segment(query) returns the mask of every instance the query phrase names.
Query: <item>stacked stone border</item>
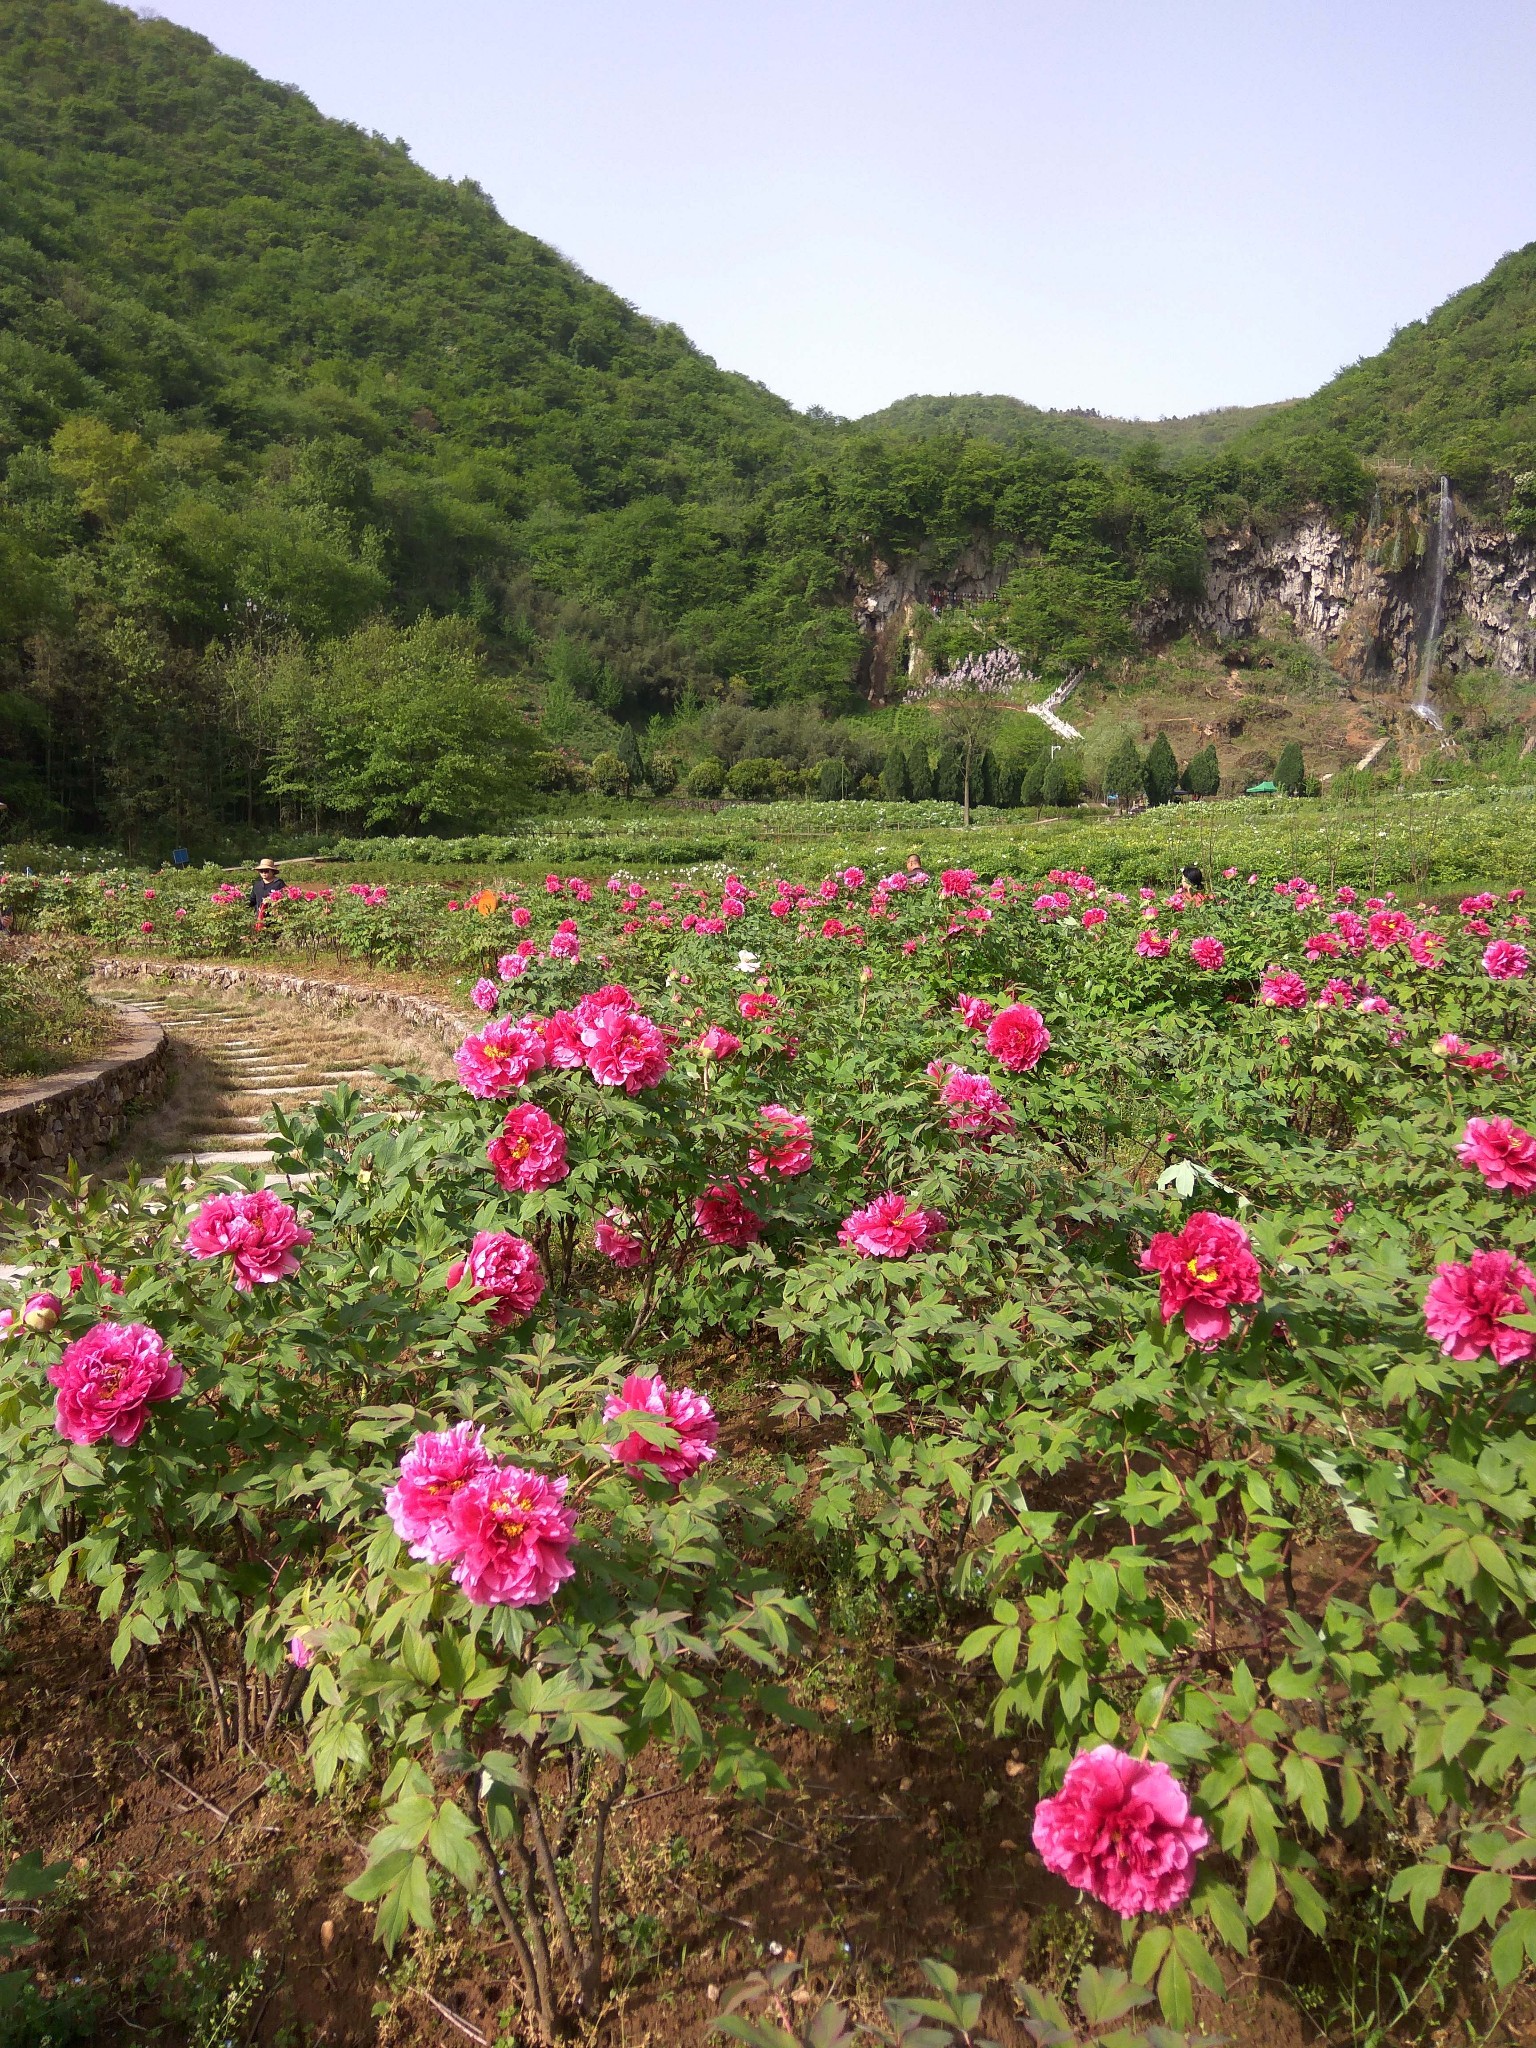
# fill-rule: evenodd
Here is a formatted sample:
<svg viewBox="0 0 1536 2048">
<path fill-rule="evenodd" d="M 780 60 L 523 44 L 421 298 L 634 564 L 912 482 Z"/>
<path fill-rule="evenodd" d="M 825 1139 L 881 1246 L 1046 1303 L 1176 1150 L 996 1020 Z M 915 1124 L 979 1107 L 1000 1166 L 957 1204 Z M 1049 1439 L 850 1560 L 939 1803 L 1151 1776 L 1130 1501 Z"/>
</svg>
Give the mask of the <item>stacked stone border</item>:
<svg viewBox="0 0 1536 2048">
<path fill-rule="evenodd" d="M 254 968 L 234 963 L 108 958 L 95 961 L 94 972 L 97 979 L 126 981 L 142 978 L 248 992 L 290 1000 L 337 1015 L 368 1009 L 407 1029 L 437 1038 L 454 1050 L 478 1018 L 430 998 L 408 992 Z"/>
<path fill-rule="evenodd" d="M 154 1103 L 165 1093 L 170 1081 L 170 1047 L 165 1032 L 156 1024 L 141 1022 L 125 1026 L 104 1059 L 35 1080 L 0 1084 L 0 1194 L 11 1201 L 26 1198 L 42 1175 L 63 1173 L 69 1160 L 110 1146 L 121 1136 L 131 1113 Z"/>
</svg>

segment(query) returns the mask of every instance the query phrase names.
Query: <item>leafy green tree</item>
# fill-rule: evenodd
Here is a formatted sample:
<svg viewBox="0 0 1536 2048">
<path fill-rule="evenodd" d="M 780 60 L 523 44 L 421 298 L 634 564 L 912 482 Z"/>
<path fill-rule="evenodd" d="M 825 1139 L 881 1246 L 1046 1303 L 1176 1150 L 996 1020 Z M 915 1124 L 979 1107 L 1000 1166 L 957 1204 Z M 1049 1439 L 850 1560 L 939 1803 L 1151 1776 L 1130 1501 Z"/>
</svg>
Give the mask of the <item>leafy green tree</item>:
<svg viewBox="0 0 1536 2048">
<path fill-rule="evenodd" d="M 1041 789 L 1042 800 L 1048 806 L 1073 807 L 1081 802 L 1083 791 L 1083 777 L 1081 763 L 1075 755 L 1063 750 L 1047 760 L 1043 771 Z"/>
<path fill-rule="evenodd" d="M 1165 733 L 1158 731 L 1143 762 L 1143 776 L 1148 806 L 1157 806 L 1171 802 L 1177 789 L 1179 777 L 1177 760 Z"/>
<path fill-rule="evenodd" d="M 1275 767 L 1272 778 L 1283 793 L 1293 796 L 1303 795 L 1306 785 L 1306 773 L 1301 745 L 1297 740 L 1289 740 L 1283 747 Z"/>
<path fill-rule="evenodd" d="M 1185 786 L 1191 794 L 1203 798 L 1218 795 L 1220 788 L 1220 768 L 1215 744 L 1211 743 L 1192 757 L 1185 771 Z"/>
<path fill-rule="evenodd" d="M 704 756 L 693 764 L 684 779 L 684 786 L 689 795 L 699 798 L 713 799 L 720 796 L 725 788 L 726 772 L 724 764 L 714 756 Z"/>
<path fill-rule="evenodd" d="M 1045 802 L 1045 782 L 1051 759 L 1048 749 L 1043 749 L 1032 758 L 1024 775 L 1021 787 L 1020 801 L 1025 807 L 1038 808 Z"/>
<path fill-rule="evenodd" d="M 1116 796 L 1123 808 L 1145 795 L 1146 783 L 1142 759 L 1133 741 L 1127 735 L 1106 765 L 1104 772 L 1105 797 Z"/>
<path fill-rule="evenodd" d="M 817 795 L 823 801 L 841 800 L 847 792 L 848 774 L 846 766 L 842 761 L 832 757 L 824 757 L 817 765 L 815 772 Z"/>
<path fill-rule="evenodd" d="M 974 797 L 980 804 L 991 806 L 997 804 L 998 774 L 997 761 L 989 746 L 984 749 L 978 761 L 974 781 Z"/>
<path fill-rule="evenodd" d="M 893 741 L 887 751 L 880 775 L 880 792 L 885 801 L 904 801 L 910 799 L 911 791 L 908 776 L 905 751 L 899 742 Z"/>
<path fill-rule="evenodd" d="M 933 795 L 934 785 L 927 744 L 921 739 L 912 741 L 907 751 L 906 760 L 909 794 L 914 801 L 926 800 Z"/>
</svg>

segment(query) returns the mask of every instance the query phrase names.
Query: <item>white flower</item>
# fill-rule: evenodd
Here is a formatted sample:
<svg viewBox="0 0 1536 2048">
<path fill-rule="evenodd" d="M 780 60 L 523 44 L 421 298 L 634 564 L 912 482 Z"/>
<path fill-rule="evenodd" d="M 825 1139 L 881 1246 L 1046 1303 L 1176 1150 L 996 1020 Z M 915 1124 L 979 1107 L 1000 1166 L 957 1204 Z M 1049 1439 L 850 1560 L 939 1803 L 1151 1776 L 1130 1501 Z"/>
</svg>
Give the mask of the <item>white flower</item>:
<svg viewBox="0 0 1536 2048">
<path fill-rule="evenodd" d="M 747 949 L 743 948 L 739 952 L 736 968 L 737 972 L 745 974 L 756 974 L 761 966 L 761 961 L 757 956 Z"/>
</svg>

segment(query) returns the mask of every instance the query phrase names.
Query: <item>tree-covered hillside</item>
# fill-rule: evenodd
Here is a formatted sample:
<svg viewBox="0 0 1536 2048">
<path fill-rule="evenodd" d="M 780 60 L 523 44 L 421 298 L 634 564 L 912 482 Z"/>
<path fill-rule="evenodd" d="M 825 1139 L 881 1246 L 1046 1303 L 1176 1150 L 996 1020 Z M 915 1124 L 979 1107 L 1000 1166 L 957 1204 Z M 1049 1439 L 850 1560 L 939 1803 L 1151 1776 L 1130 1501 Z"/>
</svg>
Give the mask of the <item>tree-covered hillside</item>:
<svg viewBox="0 0 1536 2048">
<path fill-rule="evenodd" d="M 94 0 L 9 0 L 0 11 L 0 794 L 25 828 L 156 843 L 267 821 L 401 830 L 501 822 L 531 784 L 560 787 L 562 746 L 634 757 L 633 730 L 675 705 L 725 701 L 857 709 L 870 685 L 869 644 L 855 620 L 862 586 L 904 562 L 938 583 L 965 549 L 985 556 L 1001 589 L 984 622 L 1041 675 L 1124 653 L 1138 603 L 1201 582 L 1207 530 L 1318 498 L 1348 513 L 1368 488 L 1342 431 L 1291 406 L 1223 448 L 1224 415 L 1185 423 L 1195 442 L 1079 421 L 999 437 L 970 415 L 851 424 L 795 411 L 749 379 L 730 374 L 502 219 L 479 188 L 432 179 L 396 144 L 336 121 L 179 27 Z M 975 626 L 947 616 L 931 636 L 941 665 L 975 645 Z"/>
<path fill-rule="evenodd" d="M 858 423 L 862 429 L 925 436 L 959 434 L 989 439 L 1003 446 L 1046 445 L 1078 457 L 1104 462 L 1119 462 L 1135 446 L 1149 442 L 1170 460 L 1201 456 L 1223 448 L 1266 416 L 1286 414 L 1290 402 L 1250 407 L 1227 407 L 1184 417 L 1153 420 L 1124 419 L 1087 410 L 1057 411 L 1041 409 L 1014 397 L 977 393 L 945 396 L 912 395 L 863 418 Z"/>
</svg>

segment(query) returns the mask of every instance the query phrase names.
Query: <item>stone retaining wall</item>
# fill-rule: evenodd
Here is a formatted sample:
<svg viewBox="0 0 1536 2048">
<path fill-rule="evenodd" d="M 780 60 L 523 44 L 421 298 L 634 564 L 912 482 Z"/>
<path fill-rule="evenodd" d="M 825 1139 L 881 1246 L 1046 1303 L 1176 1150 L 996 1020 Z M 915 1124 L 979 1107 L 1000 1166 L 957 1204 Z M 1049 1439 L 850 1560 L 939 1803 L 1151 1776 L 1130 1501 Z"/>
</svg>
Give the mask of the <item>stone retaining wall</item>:
<svg viewBox="0 0 1536 2048">
<path fill-rule="evenodd" d="M 142 1023 L 125 1027 L 102 1060 L 32 1081 L 0 1083 L 0 1195 L 17 1201 L 32 1190 L 40 1176 L 63 1173 L 70 1157 L 82 1158 L 117 1141 L 131 1112 L 159 1100 L 170 1082 L 170 1060 L 167 1036 L 158 1025 Z"/>
<path fill-rule="evenodd" d="M 228 963 L 109 958 L 96 961 L 94 971 L 98 979 L 124 981 L 141 978 L 251 992 L 287 999 L 339 1015 L 362 1009 L 371 1010 L 401 1026 L 436 1038 L 456 1050 L 468 1030 L 482 1020 L 474 1013 L 460 1012 L 430 998 L 403 991 L 339 982 Z"/>
</svg>

